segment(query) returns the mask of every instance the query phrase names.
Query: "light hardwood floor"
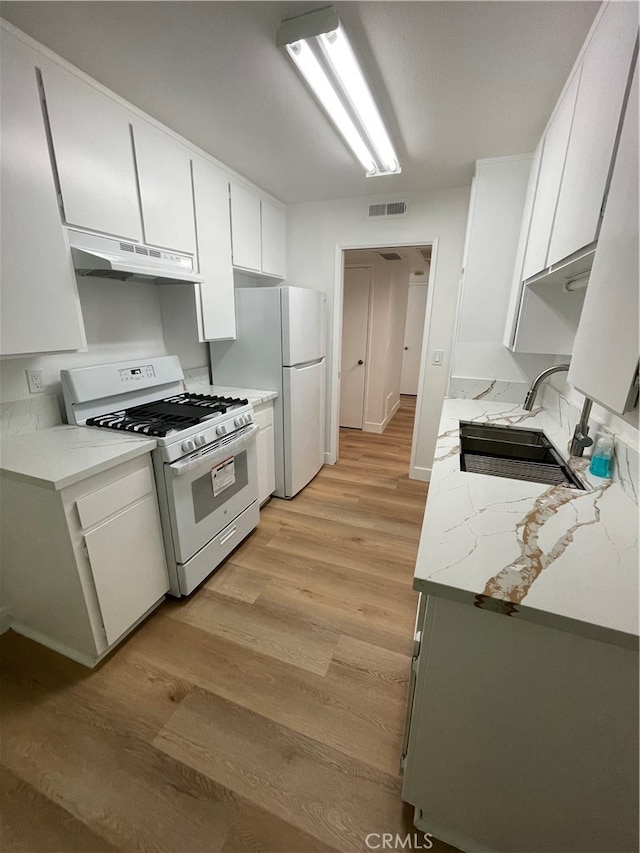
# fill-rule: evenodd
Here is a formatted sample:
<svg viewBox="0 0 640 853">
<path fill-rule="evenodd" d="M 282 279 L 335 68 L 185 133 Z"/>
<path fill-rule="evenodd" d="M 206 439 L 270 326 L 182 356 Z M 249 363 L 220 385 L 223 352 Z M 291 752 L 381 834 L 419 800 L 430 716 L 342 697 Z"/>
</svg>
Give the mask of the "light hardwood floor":
<svg viewBox="0 0 640 853">
<path fill-rule="evenodd" d="M 413 833 L 412 810 L 401 801 L 398 769 L 416 599 L 411 582 L 427 485 L 407 479 L 414 410 L 413 398 L 406 398 L 383 435 L 341 430 L 339 464 L 326 467 L 292 502 L 274 499 L 263 509 L 259 528 L 189 600 L 168 601 L 95 671 L 90 671 L 11 632 L 0 638 L 2 830 L 0 849 L 4 852 L 146 850 L 192 853 L 363 851 L 368 833 Z M 434 842 L 436 852 L 454 849 Z"/>
</svg>

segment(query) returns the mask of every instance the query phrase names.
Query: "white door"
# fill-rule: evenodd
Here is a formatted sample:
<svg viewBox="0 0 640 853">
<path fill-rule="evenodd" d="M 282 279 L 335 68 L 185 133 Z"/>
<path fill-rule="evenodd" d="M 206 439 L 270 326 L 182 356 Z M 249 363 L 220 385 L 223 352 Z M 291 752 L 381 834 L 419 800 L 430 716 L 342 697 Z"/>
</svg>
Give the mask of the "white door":
<svg viewBox="0 0 640 853">
<path fill-rule="evenodd" d="M 410 285 L 408 291 L 408 298 L 404 340 L 404 347 L 401 374 L 400 393 L 417 396 L 421 353 L 426 311 L 427 285 Z"/>
<path fill-rule="evenodd" d="M 344 273 L 342 350 L 340 393 L 340 426 L 361 429 L 363 425 L 370 296 L 370 268 L 345 268 Z"/>
<path fill-rule="evenodd" d="M 284 367 L 283 372 L 284 449 L 284 497 L 292 497 L 310 481 L 324 464 L 325 408 L 325 359 L 317 362 L 300 367 Z"/>
</svg>

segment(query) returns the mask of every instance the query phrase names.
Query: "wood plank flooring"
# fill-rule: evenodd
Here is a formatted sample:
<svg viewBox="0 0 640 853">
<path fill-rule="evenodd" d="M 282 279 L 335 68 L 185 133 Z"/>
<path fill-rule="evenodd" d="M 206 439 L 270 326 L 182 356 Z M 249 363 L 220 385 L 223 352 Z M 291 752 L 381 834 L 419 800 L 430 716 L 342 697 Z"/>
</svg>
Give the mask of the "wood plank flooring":
<svg viewBox="0 0 640 853">
<path fill-rule="evenodd" d="M 341 430 L 339 464 L 326 467 L 292 502 L 274 499 L 262 510 L 260 527 L 191 598 L 168 601 L 102 664 L 92 672 L 11 632 L 0 638 L 2 851 L 62 853 L 117 850 L 150 850 L 174 853 L 304 853 L 365 850 L 368 833 L 414 833 L 411 808 L 403 804 L 398 770 L 416 600 L 411 584 L 427 485 L 407 479 L 415 400 L 403 397 L 401 406 L 383 435 Z M 454 850 L 434 841 L 434 851 Z"/>
</svg>

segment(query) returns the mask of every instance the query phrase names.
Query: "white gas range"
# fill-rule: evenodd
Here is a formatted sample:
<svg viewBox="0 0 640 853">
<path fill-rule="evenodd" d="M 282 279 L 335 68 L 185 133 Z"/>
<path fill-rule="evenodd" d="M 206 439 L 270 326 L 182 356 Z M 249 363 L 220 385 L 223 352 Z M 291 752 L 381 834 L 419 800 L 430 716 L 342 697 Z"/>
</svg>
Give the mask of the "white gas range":
<svg viewBox="0 0 640 853">
<path fill-rule="evenodd" d="M 182 368 L 176 356 L 164 356 L 60 371 L 68 422 L 72 424 L 154 436 L 158 446 L 152 453 L 172 594 L 178 596 L 191 593 L 259 523 L 257 486 L 256 433 L 252 408 L 246 399 L 211 396 L 184 392 Z"/>
</svg>

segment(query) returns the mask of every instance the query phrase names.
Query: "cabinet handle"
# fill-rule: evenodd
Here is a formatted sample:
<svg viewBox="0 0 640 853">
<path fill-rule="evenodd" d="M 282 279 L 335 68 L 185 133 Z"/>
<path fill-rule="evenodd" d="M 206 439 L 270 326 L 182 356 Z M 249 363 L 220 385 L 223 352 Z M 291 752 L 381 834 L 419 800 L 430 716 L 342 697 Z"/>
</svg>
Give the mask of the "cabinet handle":
<svg viewBox="0 0 640 853">
<path fill-rule="evenodd" d="M 357 364 L 359 365 L 363 365 L 363 360 L 358 360 Z"/>
</svg>

